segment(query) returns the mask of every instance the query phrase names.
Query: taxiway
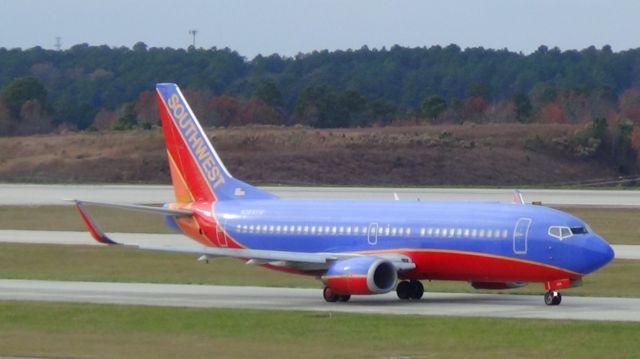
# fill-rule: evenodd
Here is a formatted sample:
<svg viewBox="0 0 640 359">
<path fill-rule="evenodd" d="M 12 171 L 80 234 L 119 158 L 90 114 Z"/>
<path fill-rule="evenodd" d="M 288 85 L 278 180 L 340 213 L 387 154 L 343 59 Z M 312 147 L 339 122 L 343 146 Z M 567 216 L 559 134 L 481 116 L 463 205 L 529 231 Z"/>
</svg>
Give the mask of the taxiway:
<svg viewBox="0 0 640 359">
<path fill-rule="evenodd" d="M 434 293 L 426 293 L 421 301 L 399 301 L 394 293 L 375 296 L 353 296 L 349 303 L 326 303 L 322 298 L 321 289 L 305 289 L 229 286 L 123 283 L 81 282 L 22 280 L 0 280 L 0 300 L 42 301 L 180 307 L 257 309 L 268 310 L 292 310 L 322 312 L 340 312 L 374 314 L 522 318 L 640 322 L 640 298 L 596 298 L 564 296 L 562 305 L 555 307 L 544 306 L 542 296 Z"/>
<path fill-rule="evenodd" d="M 132 203 L 165 203 L 174 201 L 174 195 L 171 186 L 159 185 L 43 185 L 21 184 L 0 184 L 0 205 L 56 205 L 71 204 L 63 199 L 81 199 L 91 201 L 102 201 Z M 324 198 L 393 200 L 396 193 L 400 200 L 449 200 L 472 201 L 492 201 L 509 202 L 512 198 L 512 189 L 442 188 L 406 188 L 342 187 L 278 187 L 260 187 L 283 198 Z M 527 202 L 539 201 L 544 204 L 560 206 L 639 207 L 640 207 L 640 191 L 630 190 L 563 190 L 527 189 L 522 191 Z"/>
</svg>

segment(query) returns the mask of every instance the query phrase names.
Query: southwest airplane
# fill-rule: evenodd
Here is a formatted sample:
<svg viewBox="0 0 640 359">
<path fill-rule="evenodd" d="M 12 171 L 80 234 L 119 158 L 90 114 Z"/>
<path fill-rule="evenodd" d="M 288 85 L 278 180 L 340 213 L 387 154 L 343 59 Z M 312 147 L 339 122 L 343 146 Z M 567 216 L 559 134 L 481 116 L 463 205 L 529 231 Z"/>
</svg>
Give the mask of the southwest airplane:
<svg viewBox="0 0 640 359">
<path fill-rule="evenodd" d="M 420 280 L 444 280 L 467 281 L 475 288 L 502 289 L 521 287 L 530 282 L 543 283 L 546 291 L 544 298 L 546 305 L 558 305 L 561 301 L 559 290 L 580 285 L 583 276 L 600 268 L 613 259 L 613 249 L 583 221 L 566 213 L 539 205 L 525 204 L 520 193 L 515 190 L 513 203 L 317 200 L 283 199 L 232 177 L 220 159 L 177 86 L 168 82 L 156 85 L 158 104 L 176 201 L 160 207 L 126 204 L 74 201 L 93 238 L 107 245 L 131 245 L 140 249 L 198 254 L 204 260 L 222 256 L 240 258 L 250 263 L 287 272 L 315 276 L 324 283 L 323 297 L 327 302 L 348 301 L 351 295 L 380 294 L 395 290 L 401 300 L 418 300 L 425 292 Z M 86 203 L 156 213 L 163 216 L 169 226 L 195 240 L 193 245 L 160 246 L 113 242 L 96 224 L 85 209 Z"/>
</svg>

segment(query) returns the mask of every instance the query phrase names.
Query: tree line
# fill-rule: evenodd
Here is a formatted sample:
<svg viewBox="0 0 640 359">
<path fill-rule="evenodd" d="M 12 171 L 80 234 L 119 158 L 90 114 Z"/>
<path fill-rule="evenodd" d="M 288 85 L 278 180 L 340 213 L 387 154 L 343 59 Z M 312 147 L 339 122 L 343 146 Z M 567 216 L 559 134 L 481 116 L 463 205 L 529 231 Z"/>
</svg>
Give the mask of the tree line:
<svg viewBox="0 0 640 359">
<path fill-rule="evenodd" d="M 228 48 L 190 49 L 155 48 L 138 41 L 132 48 L 80 44 L 63 51 L 48 50 L 38 47 L 24 50 L 0 48 L 0 135 L 16 135 L 64 130 L 87 130 L 149 128 L 158 125 L 153 88 L 156 82 L 176 82 L 182 87 L 194 110 L 206 126 L 230 126 L 250 124 L 305 125 L 315 127 L 356 127 L 397 123 L 528 122 L 563 123 L 590 122 L 605 118 L 610 124 L 622 120 L 640 124 L 640 49 L 615 52 L 608 46 L 567 51 L 541 46 L 531 54 L 480 48 L 462 49 L 456 45 L 413 48 L 399 47 L 337 51 L 317 51 L 286 57 L 275 54 L 247 59 Z"/>
</svg>

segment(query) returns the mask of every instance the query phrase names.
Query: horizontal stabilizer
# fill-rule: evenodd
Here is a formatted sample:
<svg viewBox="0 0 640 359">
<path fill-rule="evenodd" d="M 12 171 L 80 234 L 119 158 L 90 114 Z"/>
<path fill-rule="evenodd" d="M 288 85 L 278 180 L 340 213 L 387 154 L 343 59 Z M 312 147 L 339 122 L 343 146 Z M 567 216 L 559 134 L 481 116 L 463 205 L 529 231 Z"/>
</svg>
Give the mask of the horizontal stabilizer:
<svg viewBox="0 0 640 359">
<path fill-rule="evenodd" d="M 164 215 L 168 215 L 178 217 L 187 217 L 193 215 L 192 211 L 184 209 L 173 209 L 161 207 L 149 206 L 143 205 L 125 204 L 117 203 L 101 202 L 97 202 L 78 200 L 70 200 L 79 205 L 91 205 L 131 210 Z"/>
</svg>

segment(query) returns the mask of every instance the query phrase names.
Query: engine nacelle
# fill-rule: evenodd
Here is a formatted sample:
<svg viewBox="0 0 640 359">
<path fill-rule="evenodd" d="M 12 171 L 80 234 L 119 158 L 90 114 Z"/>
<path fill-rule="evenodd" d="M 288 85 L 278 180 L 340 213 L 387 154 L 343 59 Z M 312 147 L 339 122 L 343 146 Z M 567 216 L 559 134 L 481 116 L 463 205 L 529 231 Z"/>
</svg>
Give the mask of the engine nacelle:
<svg viewBox="0 0 640 359">
<path fill-rule="evenodd" d="M 482 289 L 499 290 L 512 289 L 521 288 L 527 286 L 527 283 L 517 282 L 471 282 L 472 287 L 476 289 Z"/>
<path fill-rule="evenodd" d="M 398 279 L 396 267 L 389 261 L 379 257 L 371 256 L 364 256 L 335 261 L 329 268 L 327 272 L 322 278 L 325 284 L 338 294 L 381 294 L 386 293 L 395 288 Z"/>
</svg>

